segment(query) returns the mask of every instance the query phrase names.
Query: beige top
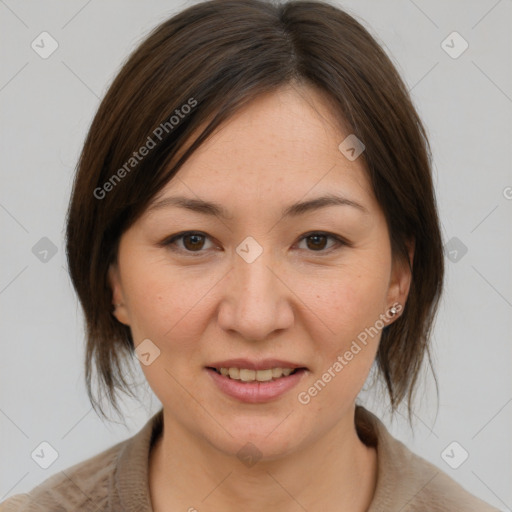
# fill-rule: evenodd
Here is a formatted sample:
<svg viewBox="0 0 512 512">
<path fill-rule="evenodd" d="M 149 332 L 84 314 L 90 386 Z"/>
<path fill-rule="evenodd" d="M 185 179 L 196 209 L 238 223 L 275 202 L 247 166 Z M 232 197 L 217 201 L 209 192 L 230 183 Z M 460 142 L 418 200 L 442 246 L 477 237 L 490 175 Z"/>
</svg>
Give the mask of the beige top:
<svg viewBox="0 0 512 512">
<path fill-rule="evenodd" d="M 53 475 L 27 494 L 16 494 L 0 504 L 0 512 L 97 511 L 152 512 L 148 480 L 148 459 L 152 444 L 162 430 L 164 410 L 160 409 L 136 435 L 111 447 L 95 456 Z M 469 493 L 451 478 L 436 467 L 413 453 L 402 443 L 391 436 L 381 421 L 375 415 L 358 405 L 355 417 L 358 434 L 364 443 L 377 447 L 378 473 L 376 490 L 368 512 L 436 512 L 443 511 L 486 512 L 499 511 Z"/>
</svg>

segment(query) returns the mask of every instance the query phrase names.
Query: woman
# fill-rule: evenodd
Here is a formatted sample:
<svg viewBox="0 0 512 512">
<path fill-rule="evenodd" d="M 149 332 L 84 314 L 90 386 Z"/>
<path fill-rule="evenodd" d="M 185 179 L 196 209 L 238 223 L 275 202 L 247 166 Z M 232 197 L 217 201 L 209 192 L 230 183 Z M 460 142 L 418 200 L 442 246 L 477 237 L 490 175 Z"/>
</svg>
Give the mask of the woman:
<svg viewBox="0 0 512 512">
<path fill-rule="evenodd" d="M 67 232 L 69 270 L 87 320 L 86 373 L 89 395 L 97 411 L 104 413 L 91 387 L 94 370 L 115 409 L 118 390 L 130 393 L 125 364 L 135 352 L 148 382 L 163 407 L 137 435 L 47 480 L 27 495 L 12 496 L 2 510 L 109 510 L 165 512 L 174 510 L 387 511 L 494 510 L 393 438 L 374 414 L 355 403 L 373 364 L 387 385 L 392 411 L 406 399 L 410 412 L 419 369 L 429 355 L 429 335 L 443 283 L 442 243 L 430 169 L 430 153 L 424 128 L 392 63 L 363 26 L 341 10 L 322 2 L 290 2 L 279 5 L 257 0 L 212 1 L 194 5 L 160 25 L 131 56 L 113 83 L 95 117 L 81 155 L 69 209 Z"/>
</svg>

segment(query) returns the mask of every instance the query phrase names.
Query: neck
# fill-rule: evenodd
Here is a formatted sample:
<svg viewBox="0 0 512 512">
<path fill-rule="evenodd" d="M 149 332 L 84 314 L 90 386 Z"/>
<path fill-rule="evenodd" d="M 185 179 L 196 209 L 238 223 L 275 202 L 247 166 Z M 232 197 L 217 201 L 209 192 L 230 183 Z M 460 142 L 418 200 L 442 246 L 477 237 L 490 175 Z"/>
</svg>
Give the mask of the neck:
<svg viewBox="0 0 512 512">
<path fill-rule="evenodd" d="M 220 510 L 232 512 L 242 509 L 251 512 L 266 510 L 296 511 L 302 508 L 308 510 L 366 511 L 370 505 L 376 484 L 377 467 L 376 450 L 362 443 L 356 432 L 353 413 L 336 424 L 327 433 L 304 448 L 282 457 L 270 460 L 262 459 L 248 468 L 236 457 L 222 452 L 203 439 L 197 437 L 178 423 L 164 411 L 164 425 L 162 434 L 156 441 L 151 451 L 149 465 L 149 484 L 154 512 L 166 512 L 180 508 L 184 510 Z"/>
</svg>

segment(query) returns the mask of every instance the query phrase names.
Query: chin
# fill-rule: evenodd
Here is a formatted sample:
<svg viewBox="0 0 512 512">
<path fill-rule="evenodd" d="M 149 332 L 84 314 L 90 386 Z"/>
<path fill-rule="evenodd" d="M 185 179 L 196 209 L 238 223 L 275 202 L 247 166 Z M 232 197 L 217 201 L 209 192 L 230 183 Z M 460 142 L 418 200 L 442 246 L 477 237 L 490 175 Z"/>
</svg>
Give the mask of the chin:
<svg viewBox="0 0 512 512">
<path fill-rule="evenodd" d="M 274 439 L 267 438 L 263 435 L 250 438 L 246 435 L 236 436 L 232 438 L 227 438 L 222 441 L 218 440 L 211 443 L 216 449 L 228 456 L 236 458 L 249 467 L 255 463 L 274 460 L 283 458 L 298 448 L 290 442 L 290 436 L 286 439 L 277 437 Z"/>
<path fill-rule="evenodd" d="M 211 445 L 227 455 L 239 458 L 242 462 L 245 457 L 261 460 L 271 460 L 280 458 L 299 448 L 307 433 L 304 423 L 290 417 L 286 418 L 288 413 L 279 416 L 273 415 L 266 418 L 258 418 L 253 415 L 249 415 L 226 421 L 223 425 L 229 433 L 220 428 L 217 429 L 218 435 L 212 439 L 211 432 L 205 434 Z"/>
</svg>

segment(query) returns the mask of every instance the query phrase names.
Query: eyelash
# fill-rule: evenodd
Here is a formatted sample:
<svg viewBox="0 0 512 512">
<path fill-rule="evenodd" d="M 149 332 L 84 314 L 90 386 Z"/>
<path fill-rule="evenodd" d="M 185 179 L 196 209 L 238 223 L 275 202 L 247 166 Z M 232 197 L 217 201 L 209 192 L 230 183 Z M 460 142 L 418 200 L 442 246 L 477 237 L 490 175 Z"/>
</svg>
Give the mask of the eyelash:
<svg viewBox="0 0 512 512">
<path fill-rule="evenodd" d="M 170 236 L 158 245 L 168 248 L 175 252 L 180 252 L 193 257 L 201 256 L 206 250 L 193 251 L 189 251 L 185 249 L 179 248 L 176 245 L 176 241 L 182 239 L 186 236 L 193 235 L 198 235 L 207 238 L 211 238 L 203 232 L 195 231 L 186 231 Z M 352 247 L 352 244 L 338 236 L 327 232 L 319 231 L 315 231 L 304 234 L 299 240 L 299 243 L 308 238 L 318 235 L 327 237 L 335 241 L 336 245 L 328 249 L 324 249 L 317 251 L 307 251 L 312 253 L 327 254 L 344 246 Z"/>
</svg>

